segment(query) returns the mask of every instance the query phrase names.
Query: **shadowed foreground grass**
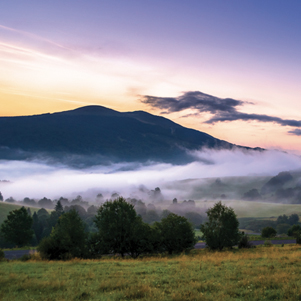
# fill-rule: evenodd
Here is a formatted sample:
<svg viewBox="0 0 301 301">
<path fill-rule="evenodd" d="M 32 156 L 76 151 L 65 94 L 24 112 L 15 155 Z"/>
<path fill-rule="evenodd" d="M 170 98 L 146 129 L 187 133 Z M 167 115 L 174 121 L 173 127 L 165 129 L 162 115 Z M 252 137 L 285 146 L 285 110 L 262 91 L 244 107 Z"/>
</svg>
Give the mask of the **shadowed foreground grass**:
<svg viewBox="0 0 301 301">
<path fill-rule="evenodd" d="M 194 250 L 193 254 L 174 257 L 151 257 L 137 260 L 127 259 L 77 260 L 62 262 L 29 261 L 25 262 L 15 261 L 0 263 L 0 300 L 122 300 L 173 300 L 177 301 L 190 300 L 301 300 L 301 246 L 290 246 L 276 247 L 263 247 L 247 250 L 238 250 L 219 252 L 210 252 L 206 250 Z"/>
</svg>

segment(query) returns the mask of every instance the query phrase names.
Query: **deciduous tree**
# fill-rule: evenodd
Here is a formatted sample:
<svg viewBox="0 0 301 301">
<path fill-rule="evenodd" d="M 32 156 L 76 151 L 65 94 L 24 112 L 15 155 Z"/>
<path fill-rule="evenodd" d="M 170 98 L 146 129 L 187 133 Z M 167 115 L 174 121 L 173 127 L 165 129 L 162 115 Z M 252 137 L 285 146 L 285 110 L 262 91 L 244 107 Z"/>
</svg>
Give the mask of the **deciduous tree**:
<svg viewBox="0 0 301 301">
<path fill-rule="evenodd" d="M 263 228 L 261 232 L 261 236 L 264 238 L 269 238 L 274 237 L 277 233 L 277 232 L 274 228 L 270 227 L 266 227 L 264 228 Z"/>
<path fill-rule="evenodd" d="M 81 258 L 86 256 L 86 243 L 87 235 L 85 231 L 85 226 L 83 222 L 78 214 L 74 209 L 60 216 L 58 222 L 51 232 L 50 236 L 43 239 L 38 247 L 38 251 L 41 253 L 42 257 L 49 259 L 67 259 L 75 257 Z"/>
<path fill-rule="evenodd" d="M 173 213 L 170 213 L 169 215 L 161 220 L 161 222 L 157 222 L 155 225 L 159 230 L 163 248 L 170 254 L 174 253 L 172 252 L 179 253 L 188 250 L 192 249 L 197 241 L 195 235 L 193 226 L 191 225 L 185 217 L 180 216 Z"/>
<path fill-rule="evenodd" d="M 140 217 L 138 217 L 133 205 L 129 203 L 122 197 L 119 197 L 113 201 L 111 200 L 104 203 L 98 210 L 98 212 L 95 218 L 95 223 L 99 231 L 98 235 L 100 240 L 103 245 L 101 248 L 104 252 L 119 254 L 123 257 L 127 253 L 134 257 L 136 257 L 143 253 L 150 251 L 148 236 L 150 227 L 144 223 L 142 221 Z"/>
<path fill-rule="evenodd" d="M 32 225 L 33 221 L 32 217 L 29 215 L 27 210 L 23 206 L 19 209 L 13 210 L 8 215 L 6 219 L 1 226 L 1 231 L 5 239 L 6 240 L 15 244 L 19 246 L 24 246 L 30 242 L 34 233 L 32 229 Z"/>
<path fill-rule="evenodd" d="M 206 242 L 207 246 L 212 249 L 216 249 L 221 250 L 226 247 L 232 247 L 238 244 L 241 236 L 239 232 L 239 223 L 237 219 L 236 215 L 233 209 L 224 205 L 220 201 L 207 211 L 207 214 L 209 221 L 204 224 L 202 224 L 200 229 Z"/>
</svg>

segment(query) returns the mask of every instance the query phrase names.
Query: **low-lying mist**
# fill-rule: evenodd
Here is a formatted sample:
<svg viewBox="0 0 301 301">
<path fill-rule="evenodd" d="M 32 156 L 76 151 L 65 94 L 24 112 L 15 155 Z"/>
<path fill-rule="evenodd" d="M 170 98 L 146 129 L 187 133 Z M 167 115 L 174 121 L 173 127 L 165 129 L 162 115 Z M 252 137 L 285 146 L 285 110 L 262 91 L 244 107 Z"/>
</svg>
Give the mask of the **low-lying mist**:
<svg viewBox="0 0 301 301">
<path fill-rule="evenodd" d="M 76 169 L 58 164 L 51 165 L 41 161 L 12 161 L 6 160 L 0 161 L 0 190 L 4 198 L 12 197 L 17 200 L 21 200 L 25 197 L 40 199 L 44 197 L 55 199 L 63 196 L 69 198 L 81 195 L 90 202 L 95 201 L 97 194 L 101 193 L 105 199 L 111 197 L 112 193 L 117 193 L 122 196 L 136 198 L 147 201 L 147 196 L 150 190 L 159 187 L 165 200 L 176 198 L 180 201 L 191 198 L 198 200 L 204 198 L 204 190 L 198 190 L 198 186 L 210 179 L 207 190 L 217 190 L 212 184 L 218 185 L 223 183 L 217 178 L 253 176 L 251 177 L 273 176 L 283 171 L 296 170 L 301 168 L 301 159 L 297 156 L 277 151 L 266 151 L 260 152 L 256 151 L 228 150 L 206 150 L 192 153 L 196 161 L 185 165 L 175 165 L 152 162 L 142 163 L 135 163 L 129 162 L 90 167 L 85 169 Z M 230 198 L 240 197 L 241 192 L 235 196 L 232 191 Z M 197 182 L 192 179 L 208 179 Z"/>
</svg>

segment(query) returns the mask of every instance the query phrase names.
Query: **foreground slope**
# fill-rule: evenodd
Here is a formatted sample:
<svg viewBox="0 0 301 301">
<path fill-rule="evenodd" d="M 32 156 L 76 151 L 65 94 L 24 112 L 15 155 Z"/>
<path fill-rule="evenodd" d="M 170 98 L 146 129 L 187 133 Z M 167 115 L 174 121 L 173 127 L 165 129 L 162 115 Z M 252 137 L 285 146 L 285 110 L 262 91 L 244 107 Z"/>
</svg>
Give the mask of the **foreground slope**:
<svg viewBox="0 0 301 301">
<path fill-rule="evenodd" d="M 222 149 L 220 148 L 230 149 L 236 146 L 215 138 L 203 132 L 183 127 L 165 118 L 157 116 L 141 111 L 121 113 L 101 106 L 86 106 L 74 110 L 50 114 L 15 117 L 0 117 L 1 134 L 0 151 L 0 159 L 28 159 L 39 154 L 58 159 L 71 155 L 95 156 L 92 164 L 105 162 L 109 159 L 113 161 L 145 161 L 150 160 L 177 163 L 186 162 L 190 160 L 185 150 L 197 150 L 204 147 Z"/>
<path fill-rule="evenodd" d="M 261 300 L 300 300 L 301 294 L 301 281 L 300 274 L 301 260 L 300 246 L 275 246 L 273 247 L 261 247 L 245 250 L 235 250 L 220 252 L 212 252 L 205 250 L 195 250 L 193 255 L 182 255 L 170 257 L 155 257 L 143 258 L 135 260 L 110 258 L 98 260 L 90 260 L 54 261 L 2 262 L 0 273 L 0 300 L 106 300 L 110 301 L 119 300 L 171 300 L 175 301 L 192 300 Z"/>
</svg>

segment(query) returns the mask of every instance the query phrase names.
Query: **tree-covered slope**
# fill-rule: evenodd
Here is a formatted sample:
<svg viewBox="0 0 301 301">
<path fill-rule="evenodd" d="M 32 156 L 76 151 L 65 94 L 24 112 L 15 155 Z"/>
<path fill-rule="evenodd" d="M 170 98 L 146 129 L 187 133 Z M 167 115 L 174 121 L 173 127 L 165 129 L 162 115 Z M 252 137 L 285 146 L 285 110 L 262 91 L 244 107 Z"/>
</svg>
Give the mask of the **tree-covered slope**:
<svg viewBox="0 0 301 301">
<path fill-rule="evenodd" d="M 98 156 L 98 160 L 106 158 L 115 161 L 142 161 L 151 160 L 169 162 L 183 162 L 189 160 L 185 150 L 197 150 L 203 147 L 214 148 L 234 148 L 233 144 L 217 139 L 205 133 L 183 127 L 165 118 L 157 116 L 141 111 L 121 113 L 101 106 L 88 106 L 69 111 L 51 114 L 16 117 L 0 117 L 0 159 L 24 159 L 39 154 L 43 154 L 58 159 L 67 155 L 77 155 Z"/>
</svg>

